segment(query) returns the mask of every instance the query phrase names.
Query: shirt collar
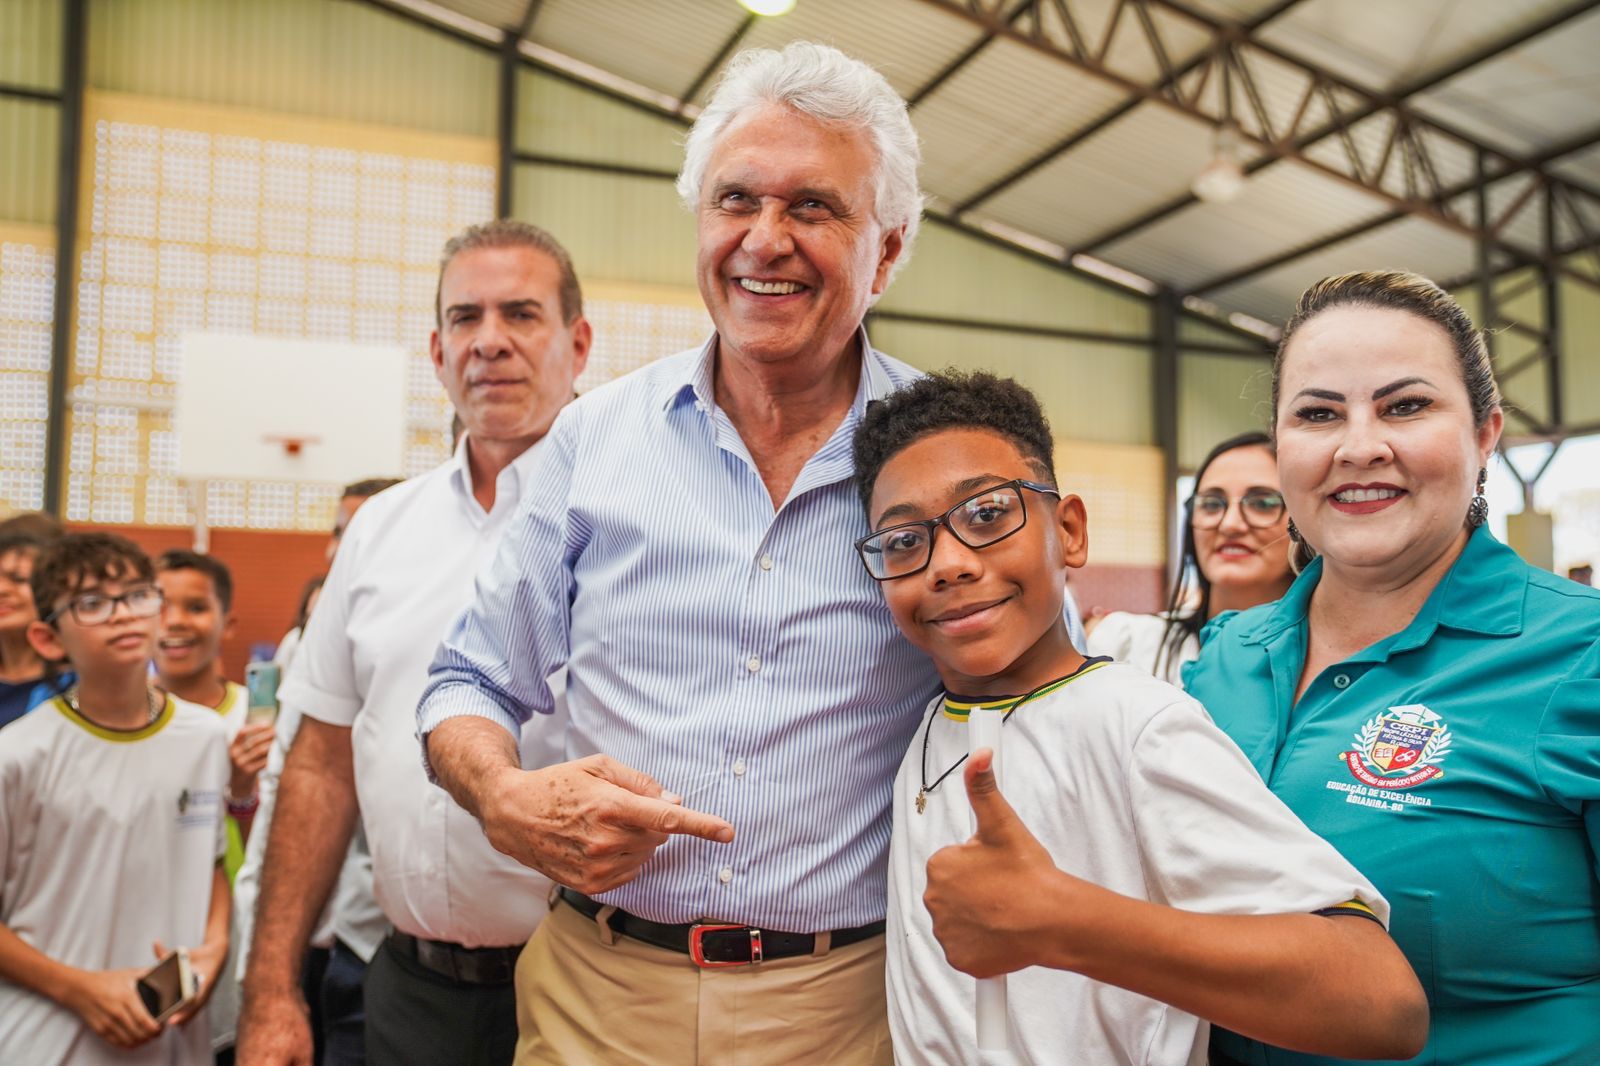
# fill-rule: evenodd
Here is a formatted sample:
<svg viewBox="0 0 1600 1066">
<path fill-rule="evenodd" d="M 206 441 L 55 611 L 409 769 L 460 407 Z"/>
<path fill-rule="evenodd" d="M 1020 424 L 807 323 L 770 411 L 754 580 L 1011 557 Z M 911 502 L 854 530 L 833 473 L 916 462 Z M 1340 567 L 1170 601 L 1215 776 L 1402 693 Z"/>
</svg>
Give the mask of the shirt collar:
<svg viewBox="0 0 1600 1066">
<path fill-rule="evenodd" d="M 1392 638 L 1388 651 L 1400 651 L 1424 645 L 1438 626 L 1490 636 L 1511 636 L 1522 632 L 1527 574 L 1513 551 L 1498 541 L 1485 526 L 1472 531 L 1463 550 L 1407 628 Z M 1320 580 L 1323 561 L 1320 556 L 1309 564 L 1274 608 L 1254 630 L 1241 636 L 1246 644 L 1262 644 L 1305 619 L 1313 591 Z"/>
<path fill-rule="evenodd" d="M 702 346 L 697 358 L 684 364 L 680 371 L 666 380 L 661 401 L 664 410 L 686 401 L 697 402 L 705 410 L 713 409 L 715 401 L 714 372 L 718 335 L 714 331 Z M 886 397 L 893 389 L 881 356 L 871 345 L 864 325 L 858 327 L 854 337 L 862 354 L 862 371 L 851 412 L 859 417 L 868 402 Z"/>
<path fill-rule="evenodd" d="M 525 484 L 538 451 L 546 438 L 542 437 L 513 460 L 497 476 L 495 497 L 497 505 L 502 498 L 520 499 Z M 453 491 L 464 501 L 471 500 L 476 507 L 476 501 L 472 488 L 472 479 L 467 450 L 468 433 L 463 432 L 449 461 L 450 469 L 450 483 Z"/>
</svg>

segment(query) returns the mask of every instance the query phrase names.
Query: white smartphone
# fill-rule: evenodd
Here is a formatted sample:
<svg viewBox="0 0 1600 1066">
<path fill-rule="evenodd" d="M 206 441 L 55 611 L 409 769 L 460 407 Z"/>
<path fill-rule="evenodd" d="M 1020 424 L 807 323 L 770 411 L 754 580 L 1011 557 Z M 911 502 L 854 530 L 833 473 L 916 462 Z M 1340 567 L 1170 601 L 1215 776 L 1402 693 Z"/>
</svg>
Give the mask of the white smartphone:
<svg viewBox="0 0 1600 1066">
<path fill-rule="evenodd" d="M 150 1015 L 158 1022 L 163 1022 L 195 997 L 197 990 L 195 978 L 187 952 L 182 948 L 169 954 L 137 980 L 136 985 L 139 996 Z"/>
<path fill-rule="evenodd" d="M 247 695 L 247 723 L 274 722 L 278 712 L 277 690 L 281 679 L 281 669 L 276 662 L 252 662 L 247 665 L 245 675 Z"/>
</svg>

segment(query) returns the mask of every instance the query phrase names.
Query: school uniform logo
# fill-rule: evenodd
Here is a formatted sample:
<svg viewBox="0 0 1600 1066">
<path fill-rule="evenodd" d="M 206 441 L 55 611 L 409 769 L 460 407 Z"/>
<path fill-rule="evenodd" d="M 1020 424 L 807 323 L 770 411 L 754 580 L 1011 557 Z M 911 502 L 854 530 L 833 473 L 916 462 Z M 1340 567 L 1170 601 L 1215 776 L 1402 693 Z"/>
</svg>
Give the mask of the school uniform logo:
<svg viewBox="0 0 1600 1066">
<path fill-rule="evenodd" d="M 221 814 L 221 802 L 220 793 L 216 790 L 193 788 L 183 788 L 178 794 L 176 804 L 177 815 L 176 823 L 180 829 L 188 829 L 206 827 L 214 827 Z"/>
<path fill-rule="evenodd" d="M 1353 776 L 1370 789 L 1406 790 L 1443 775 L 1439 763 L 1449 754 L 1453 735 L 1440 717 L 1422 704 L 1392 707 L 1382 714 L 1369 719 L 1355 737 L 1355 748 L 1339 754 Z"/>
</svg>

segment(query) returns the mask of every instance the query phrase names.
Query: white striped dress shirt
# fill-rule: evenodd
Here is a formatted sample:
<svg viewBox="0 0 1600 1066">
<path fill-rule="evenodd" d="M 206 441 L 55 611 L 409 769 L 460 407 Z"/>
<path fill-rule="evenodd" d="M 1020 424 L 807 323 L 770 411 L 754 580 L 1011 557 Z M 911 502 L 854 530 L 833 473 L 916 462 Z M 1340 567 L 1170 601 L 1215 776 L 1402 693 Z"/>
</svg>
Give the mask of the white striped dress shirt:
<svg viewBox="0 0 1600 1066">
<path fill-rule="evenodd" d="M 893 777 L 924 706 L 939 686 L 931 662 L 902 639 L 851 543 L 869 530 L 852 479 L 851 437 L 868 403 L 915 378 L 917 370 L 872 350 L 863 331 L 861 380 L 848 415 L 801 472 L 777 512 L 733 422 L 714 403 L 712 373 L 716 338 L 594 391 L 565 408 L 548 435 L 544 459 L 490 566 L 479 575 L 476 599 L 445 635 L 417 714 L 421 739 L 446 718 L 471 714 L 499 722 L 515 735 L 533 712 L 550 713 L 554 702 L 546 679 L 565 666 L 569 760 L 601 752 L 649 774 L 693 808 L 721 816 L 737 828 L 732 845 L 676 836 L 654 854 L 636 880 L 598 898 L 651 920 L 682 923 L 710 917 L 800 933 L 855 927 L 884 917 Z"/>
</svg>

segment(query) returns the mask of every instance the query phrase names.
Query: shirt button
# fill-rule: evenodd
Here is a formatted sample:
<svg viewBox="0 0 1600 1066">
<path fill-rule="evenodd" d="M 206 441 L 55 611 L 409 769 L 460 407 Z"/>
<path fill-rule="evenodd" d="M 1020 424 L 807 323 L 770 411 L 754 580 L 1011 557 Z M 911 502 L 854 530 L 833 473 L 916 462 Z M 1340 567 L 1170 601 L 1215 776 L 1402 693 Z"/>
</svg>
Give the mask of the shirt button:
<svg viewBox="0 0 1600 1066">
<path fill-rule="evenodd" d="M 747 767 L 745 762 L 742 758 L 736 760 L 733 764 L 732 769 L 733 775 L 742 777 L 746 772 Z"/>
<path fill-rule="evenodd" d="M 1339 673 L 1333 679 L 1333 683 L 1336 688 L 1342 690 L 1350 686 L 1352 680 L 1347 674 Z"/>
<path fill-rule="evenodd" d="M 745 664 L 748 671 L 752 673 L 759 671 L 761 664 L 760 658 L 752 655 Z"/>
<path fill-rule="evenodd" d="M 718 878 L 721 883 L 726 884 L 730 883 L 734 874 L 730 867 L 724 867 L 718 873 Z"/>
<path fill-rule="evenodd" d="M 773 567 L 774 564 L 772 558 L 768 555 L 763 555 L 760 559 L 759 563 L 760 567 L 763 571 L 770 571 Z"/>
</svg>

